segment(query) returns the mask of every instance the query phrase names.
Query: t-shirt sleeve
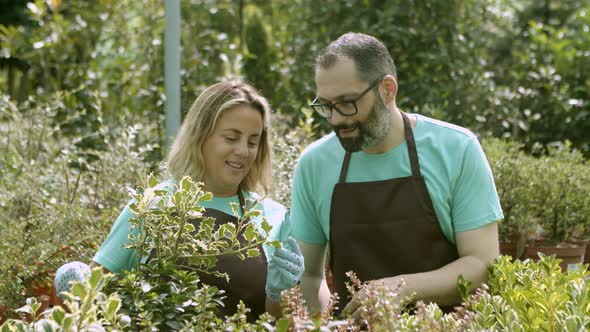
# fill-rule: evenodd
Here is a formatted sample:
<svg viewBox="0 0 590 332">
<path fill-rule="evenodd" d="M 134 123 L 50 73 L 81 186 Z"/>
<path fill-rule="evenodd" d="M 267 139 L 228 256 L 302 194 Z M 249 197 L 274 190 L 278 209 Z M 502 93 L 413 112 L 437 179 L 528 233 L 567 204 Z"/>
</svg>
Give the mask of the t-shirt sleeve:
<svg viewBox="0 0 590 332">
<path fill-rule="evenodd" d="M 453 226 L 455 233 L 476 229 L 498 220 L 503 219 L 503 215 L 495 185 L 491 169 L 483 151 L 477 139 L 473 137 L 466 148 L 463 157 L 461 168 L 453 189 L 451 212 Z"/>
<path fill-rule="evenodd" d="M 317 201 L 314 199 L 316 192 L 313 184 L 314 178 L 313 170 L 310 166 L 309 161 L 304 154 L 300 159 L 296 167 L 293 178 L 291 202 L 291 220 L 293 231 L 293 235 L 296 239 L 307 243 L 316 244 L 324 244 L 328 241 L 326 235 L 320 224 L 320 219 L 314 202 Z"/>
<path fill-rule="evenodd" d="M 137 252 L 134 250 L 124 248 L 123 245 L 129 242 L 128 238 L 131 226 L 129 221 L 134 215 L 128 206 L 135 200 L 131 200 L 120 214 L 111 229 L 107 237 L 93 258 L 94 261 L 114 273 L 122 273 L 123 271 L 132 269 L 136 262 L 137 256 Z"/>
</svg>

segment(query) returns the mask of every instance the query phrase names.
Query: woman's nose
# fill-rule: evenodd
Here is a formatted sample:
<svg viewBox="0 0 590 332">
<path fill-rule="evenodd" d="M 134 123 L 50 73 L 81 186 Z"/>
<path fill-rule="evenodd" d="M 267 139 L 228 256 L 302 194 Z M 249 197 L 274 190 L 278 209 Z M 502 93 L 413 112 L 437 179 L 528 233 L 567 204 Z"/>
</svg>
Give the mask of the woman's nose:
<svg viewBox="0 0 590 332">
<path fill-rule="evenodd" d="M 235 151 L 236 155 L 243 156 L 248 156 L 249 151 L 248 147 L 248 143 L 245 139 L 243 142 L 241 140 L 237 145 L 234 151 Z"/>
</svg>

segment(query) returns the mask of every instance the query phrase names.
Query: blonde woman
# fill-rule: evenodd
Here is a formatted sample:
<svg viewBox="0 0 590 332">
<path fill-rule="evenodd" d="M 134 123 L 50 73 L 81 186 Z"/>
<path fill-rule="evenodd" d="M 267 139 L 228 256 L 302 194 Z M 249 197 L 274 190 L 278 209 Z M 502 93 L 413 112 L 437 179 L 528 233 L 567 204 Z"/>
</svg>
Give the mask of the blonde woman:
<svg viewBox="0 0 590 332">
<path fill-rule="evenodd" d="M 244 202 L 248 199 L 259 200 L 258 208 L 273 227 L 270 236 L 277 236 L 289 229 L 287 220 L 283 226 L 286 212 L 282 205 L 266 197 L 272 186 L 271 173 L 270 108 L 267 101 L 252 86 L 240 81 L 228 81 L 211 85 L 196 99 L 185 119 L 167 157 L 166 165 L 173 178 L 161 184 L 163 188 L 186 176 L 190 176 L 193 180 L 203 182 L 205 190 L 215 195 L 212 200 L 203 203 L 206 215 L 214 217 L 217 223 L 236 222 L 230 203 L 238 203 L 243 214 Z M 200 276 L 203 282 L 224 290 L 226 296 L 223 314 L 233 314 L 240 299 L 251 309 L 251 316 L 256 317 L 266 310 L 276 315 L 279 311 L 280 292 L 297 284 L 303 272 L 303 258 L 296 243 L 291 237 L 283 243 L 283 248 L 274 250 L 263 246 L 264 255 L 242 261 L 234 257 L 220 257 L 217 267 L 229 275 L 230 281 L 207 275 Z M 132 213 L 127 206 L 119 216 L 106 239 L 94 257 L 91 266 L 101 266 L 111 272 L 120 273 L 133 267 L 137 258 L 136 252 L 122 247 L 128 240 Z M 55 283 L 58 291 L 69 290 L 69 281 L 82 279 L 89 269 L 78 263 L 68 263 L 57 271 Z M 283 240 L 288 237 L 282 234 Z"/>
</svg>

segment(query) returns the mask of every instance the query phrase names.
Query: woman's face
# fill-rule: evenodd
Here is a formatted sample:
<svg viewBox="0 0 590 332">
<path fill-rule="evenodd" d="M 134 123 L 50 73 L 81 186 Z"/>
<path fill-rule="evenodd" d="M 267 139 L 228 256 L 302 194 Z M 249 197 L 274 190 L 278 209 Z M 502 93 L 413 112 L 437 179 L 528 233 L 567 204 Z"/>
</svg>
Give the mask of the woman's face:
<svg viewBox="0 0 590 332">
<path fill-rule="evenodd" d="M 263 130 L 263 120 L 260 112 L 248 105 L 241 105 L 222 112 L 211 135 L 205 141 L 202 147 L 202 152 L 205 164 L 204 186 L 206 190 L 217 196 L 225 197 L 235 195 L 240 184 L 251 168 L 256 158 Z"/>
</svg>

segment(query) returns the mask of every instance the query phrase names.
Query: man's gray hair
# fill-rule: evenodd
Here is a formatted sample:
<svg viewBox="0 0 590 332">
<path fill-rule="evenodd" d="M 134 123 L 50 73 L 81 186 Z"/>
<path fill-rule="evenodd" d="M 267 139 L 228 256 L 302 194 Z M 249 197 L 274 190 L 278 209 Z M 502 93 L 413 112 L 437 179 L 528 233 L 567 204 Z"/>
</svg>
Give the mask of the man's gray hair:
<svg viewBox="0 0 590 332">
<path fill-rule="evenodd" d="M 383 43 L 376 38 L 365 34 L 359 33 L 348 32 L 332 42 L 324 49 L 319 54 L 316 59 L 316 70 L 319 68 L 328 69 L 333 66 L 344 58 L 349 58 L 354 62 L 360 80 L 369 82 L 376 79 L 383 74 L 389 74 L 397 78 L 395 64 L 389 52 Z"/>
</svg>

